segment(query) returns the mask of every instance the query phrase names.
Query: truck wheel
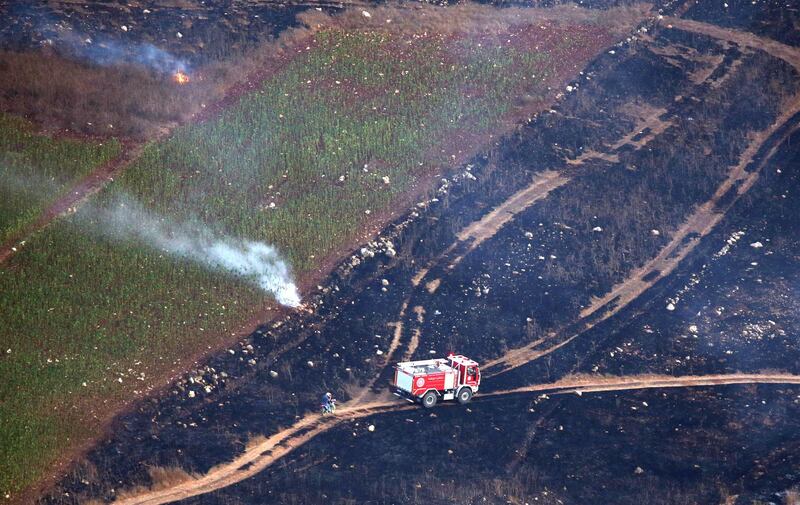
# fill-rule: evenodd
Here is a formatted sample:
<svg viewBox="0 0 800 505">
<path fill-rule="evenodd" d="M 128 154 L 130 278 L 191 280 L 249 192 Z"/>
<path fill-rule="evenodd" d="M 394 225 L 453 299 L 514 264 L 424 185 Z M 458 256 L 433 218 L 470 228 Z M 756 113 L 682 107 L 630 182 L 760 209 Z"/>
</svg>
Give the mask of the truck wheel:
<svg viewBox="0 0 800 505">
<path fill-rule="evenodd" d="M 422 398 L 422 403 L 425 408 L 431 408 L 435 406 L 437 402 L 438 398 L 437 394 L 433 391 L 428 391 Z"/>
<path fill-rule="evenodd" d="M 458 396 L 458 401 L 461 405 L 466 404 L 471 401 L 472 395 L 472 390 L 468 387 L 464 387 L 459 391 Z"/>
</svg>

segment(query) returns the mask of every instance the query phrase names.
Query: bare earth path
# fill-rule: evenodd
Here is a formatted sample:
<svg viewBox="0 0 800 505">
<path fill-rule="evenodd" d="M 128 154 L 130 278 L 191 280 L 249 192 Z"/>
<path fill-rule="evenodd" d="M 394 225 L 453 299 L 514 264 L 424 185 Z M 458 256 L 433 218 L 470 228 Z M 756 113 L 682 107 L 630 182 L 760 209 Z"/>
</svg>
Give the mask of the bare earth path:
<svg viewBox="0 0 800 505">
<path fill-rule="evenodd" d="M 322 417 L 318 414 L 309 414 L 294 425 L 275 434 L 248 449 L 233 461 L 217 466 L 201 477 L 191 479 L 170 488 L 118 499 L 115 503 L 121 505 L 156 505 L 169 503 L 221 489 L 246 479 L 261 471 L 290 452 L 318 435 L 331 429 L 345 421 L 362 418 L 382 413 L 395 412 L 418 408 L 417 406 L 386 400 L 339 409 L 334 416 Z M 512 395 L 534 393 L 551 394 L 580 393 L 686 387 L 717 386 L 743 384 L 777 384 L 800 385 L 800 375 L 773 373 L 757 374 L 729 374 L 698 376 L 681 376 L 675 377 L 655 375 L 620 377 L 569 377 L 553 383 L 539 384 L 485 394 L 475 401 Z"/>
<path fill-rule="evenodd" d="M 795 96 L 775 123 L 755 137 L 709 201 L 701 205 L 673 234 L 671 242 L 652 260 L 637 270 L 626 280 L 613 288 L 610 293 L 593 301 L 580 315 L 587 329 L 610 317 L 643 293 L 657 281 L 665 276 L 718 224 L 735 201 L 753 186 L 761 170 L 787 136 L 780 138 L 752 171 L 746 171 L 766 142 L 800 111 L 800 96 Z M 211 469 L 207 474 L 186 481 L 166 489 L 150 491 L 127 497 L 122 496 L 115 503 L 126 505 L 158 505 L 208 493 L 239 482 L 259 472 L 301 445 L 345 421 L 382 413 L 400 411 L 415 407 L 389 399 L 361 403 L 366 395 L 358 395 L 355 400 L 339 409 L 336 415 L 324 418 L 317 414 L 309 414 L 293 425 L 250 447 L 234 460 Z M 582 393 L 663 388 L 718 386 L 740 384 L 777 384 L 800 385 L 800 375 L 784 373 L 764 372 L 671 377 L 658 375 L 645 375 L 622 377 L 568 377 L 553 383 L 529 385 L 513 389 L 484 393 L 477 401 L 517 394 L 541 393 L 545 394 Z M 471 251 L 481 241 L 491 237 L 516 214 L 568 180 L 557 174 L 546 173 L 527 188 L 517 194 L 479 221 L 467 227 L 459 234 L 457 243 L 472 239 Z M 800 70 L 800 53 L 797 49 L 750 34 L 687 20 L 668 18 L 664 22 L 678 28 L 765 51 L 788 62 Z M 495 375 L 525 364 L 568 343 L 583 332 L 579 332 L 548 348 L 538 349 L 547 339 L 540 340 L 510 352 L 485 366 L 498 368 Z M 392 342 L 392 355 L 400 344 L 403 317 L 408 306 L 407 300 L 400 318 L 395 325 L 395 337 Z M 421 284 L 429 269 L 424 267 L 411 281 L 416 286 Z M 721 208 L 718 203 L 731 191 L 735 191 L 734 197 Z M 435 290 L 439 283 L 427 283 L 429 289 Z"/>
<path fill-rule="evenodd" d="M 100 166 L 79 181 L 64 195 L 51 204 L 36 221 L 19 234 L 0 246 L 0 266 L 21 248 L 20 242 L 26 241 L 30 236 L 44 228 L 60 216 L 72 212 L 83 203 L 92 195 L 98 192 L 131 162 L 138 157 L 141 151 L 141 144 L 123 144 L 119 155 Z"/>
</svg>

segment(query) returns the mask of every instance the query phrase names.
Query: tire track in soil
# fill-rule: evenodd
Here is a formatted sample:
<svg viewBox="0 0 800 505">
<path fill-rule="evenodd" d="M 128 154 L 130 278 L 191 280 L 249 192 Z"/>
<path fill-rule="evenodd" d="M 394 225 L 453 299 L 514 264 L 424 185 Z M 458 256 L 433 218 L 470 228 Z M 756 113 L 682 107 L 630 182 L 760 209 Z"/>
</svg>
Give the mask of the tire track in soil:
<svg viewBox="0 0 800 505">
<path fill-rule="evenodd" d="M 292 426 L 278 432 L 261 442 L 251 447 L 232 461 L 213 468 L 203 476 L 192 478 L 168 489 L 152 491 L 133 496 L 121 495 L 114 503 L 118 505 L 160 505 L 212 492 L 242 481 L 260 472 L 295 449 L 321 434 L 347 421 L 364 418 L 378 414 L 418 409 L 416 405 L 400 404 L 388 399 L 340 409 L 333 416 L 323 417 L 319 414 L 309 414 Z M 538 384 L 483 394 L 474 400 L 481 402 L 508 396 L 534 393 L 549 394 L 578 394 L 600 392 L 691 387 L 701 387 L 752 384 L 771 384 L 800 385 L 800 375 L 775 373 L 738 373 L 700 376 L 678 376 L 644 375 L 621 377 L 594 377 L 588 376 L 568 377 L 552 383 Z M 457 404 L 442 404 L 440 408 Z"/>
</svg>

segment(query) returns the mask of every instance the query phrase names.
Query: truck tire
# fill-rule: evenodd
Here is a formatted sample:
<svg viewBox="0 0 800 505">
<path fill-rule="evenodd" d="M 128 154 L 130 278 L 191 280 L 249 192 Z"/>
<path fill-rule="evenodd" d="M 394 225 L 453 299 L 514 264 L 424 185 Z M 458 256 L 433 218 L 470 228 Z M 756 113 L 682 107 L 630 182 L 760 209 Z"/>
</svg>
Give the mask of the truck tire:
<svg viewBox="0 0 800 505">
<path fill-rule="evenodd" d="M 468 387 L 464 387 L 459 390 L 457 399 L 460 404 L 465 404 L 469 403 L 472 397 L 472 390 Z"/>
<path fill-rule="evenodd" d="M 438 395 L 433 391 L 428 391 L 422 398 L 422 405 L 426 408 L 431 408 L 435 406 L 438 400 Z"/>
</svg>

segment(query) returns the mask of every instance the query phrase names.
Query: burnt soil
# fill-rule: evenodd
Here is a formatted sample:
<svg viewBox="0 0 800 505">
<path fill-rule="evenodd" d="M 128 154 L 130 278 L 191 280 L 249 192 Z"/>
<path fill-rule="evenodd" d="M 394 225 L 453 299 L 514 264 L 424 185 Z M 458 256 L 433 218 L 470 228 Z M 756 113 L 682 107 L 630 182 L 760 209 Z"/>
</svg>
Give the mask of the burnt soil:
<svg viewBox="0 0 800 505">
<path fill-rule="evenodd" d="M 263 327 L 231 349 L 210 359 L 164 395 L 149 400 L 116 421 L 113 432 L 42 503 L 77 503 L 96 497 L 111 499 L 118 490 L 149 482 L 148 466 L 177 466 L 200 474 L 242 452 L 250 436 L 274 433 L 317 407 L 318 399 L 327 389 L 344 401 L 378 375 L 375 393 L 386 390 L 385 356 L 398 321 L 404 323 L 394 361 L 408 351 L 414 332 L 420 335 L 414 358 L 424 358 L 454 350 L 484 362 L 539 338 L 566 335 L 582 309 L 655 255 L 697 205 L 708 200 L 747 147 L 749 137 L 773 123 L 800 82 L 794 68 L 764 53 L 681 31 L 650 27 L 648 37 L 598 57 L 560 103 L 448 177 L 435 196 L 384 230 L 398 254 L 388 256 L 374 243 L 342 264 L 308 301 L 311 309 Z M 185 502 L 209 504 L 320 503 L 704 503 L 782 501 L 785 492 L 800 483 L 800 387 L 761 385 L 550 396 L 477 397 L 469 408 L 453 406 L 382 414 L 344 424 L 319 436 L 249 480 Z M 749 169 L 762 165 L 762 176 L 675 270 L 617 313 L 546 356 L 483 381 L 487 391 L 552 381 L 573 373 L 694 375 L 775 369 L 799 374 L 800 216 L 800 136 L 790 130 L 800 122 L 796 117 L 766 142 Z M 470 244 L 456 244 L 456 234 L 549 169 L 571 179 L 520 214 L 456 263 Z M 431 268 L 419 287 L 411 281 L 423 266 Z M 436 290 L 423 285 L 438 278 Z"/>
</svg>

